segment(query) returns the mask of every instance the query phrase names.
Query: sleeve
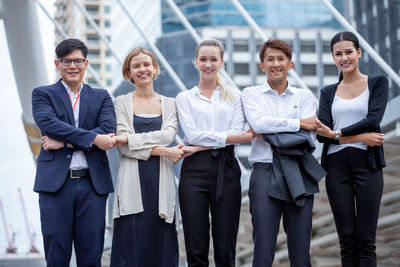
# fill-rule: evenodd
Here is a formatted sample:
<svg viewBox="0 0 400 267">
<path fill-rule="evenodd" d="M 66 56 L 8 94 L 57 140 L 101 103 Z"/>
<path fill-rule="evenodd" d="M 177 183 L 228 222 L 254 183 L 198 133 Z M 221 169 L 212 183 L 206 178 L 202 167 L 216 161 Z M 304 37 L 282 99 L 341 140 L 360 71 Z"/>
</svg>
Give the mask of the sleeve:
<svg viewBox="0 0 400 267">
<path fill-rule="evenodd" d="M 179 120 L 182 129 L 184 133 L 185 137 L 190 145 L 196 145 L 216 148 L 225 147 L 226 142 L 227 134 L 222 132 L 217 132 L 205 131 L 198 129 L 194 116 L 190 107 L 191 105 L 188 98 L 179 93 L 176 99 L 176 103 Z"/>
<path fill-rule="evenodd" d="M 260 96 L 257 92 L 255 88 L 250 87 L 243 90 L 242 95 L 242 101 L 244 113 L 247 121 L 255 132 L 259 134 L 277 133 L 284 132 L 297 132 L 300 128 L 300 123 L 299 119 L 276 118 L 265 114 L 264 108 L 260 102 L 261 101 Z"/>
<path fill-rule="evenodd" d="M 328 127 L 332 130 L 333 128 L 333 121 L 331 111 L 331 105 L 329 99 L 329 88 L 332 90 L 334 89 L 332 87 L 326 87 L 321 90 L 319 104 L 318 118 L 324 125 Z M 317 135 L 317 140 L 321 143 L 336 144 L 340 143 L 337 140 L 319 135 Z"/>
<path fill-rule="evenodd" d="M 176 111 L 175 100 L 171 99 L 172 101 L 166 99 L 167 103 L 166 102 L 165 114 L 162 114 L 164 122 L 161 130 L 142 133 L 128 134 L 128 144 L 129 150 L 139 150 L 143 149 L 152 148 L 156 146 L 168 146 L 173 142 L 178 129 L 178 119 Z"/>
<path fill-rule="evenodd" d="M 388 81 L 386 77 L 379 75 L 381 76 L 377 76 L 375 84 L 374 84 L 367 116 L 363 119 L 358 122 L 346 127 L 342 129 L 342 136 L 350 136 L 359 134 L 367 132 L 375 132 L 379 126 L 384 114 L 386 107 L 388 99 Z"/>
<path fill-rule="evenodd" d="M 35 122 L 44 134 L 52 138 L 63 142 L 67 142 L 76 145 L 85 150 L 90 150 L 92 142 L 97 135 L 96 131 L 92 130 L 87 130 L 80 128 L 74 126 L 68 123 L 63 121 L 58 118 L 52 102 L 49 95 L 44 87 L 40 87 L 33 90 L 32 95 L 32 111 Z"/>
<path fill-rule="evenodd" d="M 241 98 L 241 93 L 237 93 L 234 104 L 233 113 L 233 117 L 230 130 L 224 131 L 227 135 L 232 135 L 241 133 L 244 129 L 245 119 L 243 111 L 242 103 Z"/>
<path fill-rule="evenodd" d="M 113 102 L 109 94 L 106 90 L 101 90 L 105 92 L 104 93 L 103 103 L 97 120 L 98 122 L 98 126 L 91 131 L 93 131 L 99 134 L 103 134 L 114 133 L 116 132 L 116 119 Z"/>
<path fill-rule="evenodd" d="M 304 89 L 305 93 L 304 92 L 303 99 L 301 109 L 300 118 L 303 119 L 309 118 L 315 116 L 316 116 L 317 105 L 317 101 L 316 98 L 313 93 L 309 90 Z"/>
<path fill-rule="evenodd" d="M 117 122 L 117 135 L 126 135 L 133 134 L 129 125 L 129 117 L 127 112 L 123 104 L 123 98 L 117 98 L 115 101 L 115 111 Z M 152 148 L 143 149 L 141 150 L 137 150 L 133 151 L 129 149 L 128 144 L 118 146 L 118 149 L 122 156 L 143 160 L 147 160 L 151 154 Z"/>
<path fill-rule="evenodd" d="M 309 90 L 304 88 L 305 92 L 303 96 L 303 99 L 301 108 L 300 119 L 306 119 L 317 115 L 317 100 L 313 93 Z M 318 135 L 314 132 L 316 131 L 307 131 L 310 135 L 312 141 L 314 142 L 317 136 Z"/>
</svg>

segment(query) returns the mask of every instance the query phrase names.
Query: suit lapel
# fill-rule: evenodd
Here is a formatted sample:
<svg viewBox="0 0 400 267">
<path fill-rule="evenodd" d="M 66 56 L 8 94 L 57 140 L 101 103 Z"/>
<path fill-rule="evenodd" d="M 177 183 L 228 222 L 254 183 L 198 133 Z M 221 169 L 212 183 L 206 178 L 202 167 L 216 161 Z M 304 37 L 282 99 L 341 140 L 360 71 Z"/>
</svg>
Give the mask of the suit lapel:
<svg viewBox="0 0 400 267">
<path fill-rule="evenodd" d="M 79 128 L 83 128 L 82 125 L 83 127 L 86 118 L 90 102 L 90 87 L 89 89 L 88 85 L 84 84 L 83 88 L 82 88 L 80 96 L 79 111 Z"/>
<path fill-rule="evenodd" d="M 61 79 L 60 79 L 57 84 L 59 90 L 57 90 L 58 93 L 68 115 L 69 120 L 71 125 L 75 125 L 75 121 L 74 119 L 72 107 L 70 98 L 66 89 L 62 83 L 61 84 Z"/>
</svg>

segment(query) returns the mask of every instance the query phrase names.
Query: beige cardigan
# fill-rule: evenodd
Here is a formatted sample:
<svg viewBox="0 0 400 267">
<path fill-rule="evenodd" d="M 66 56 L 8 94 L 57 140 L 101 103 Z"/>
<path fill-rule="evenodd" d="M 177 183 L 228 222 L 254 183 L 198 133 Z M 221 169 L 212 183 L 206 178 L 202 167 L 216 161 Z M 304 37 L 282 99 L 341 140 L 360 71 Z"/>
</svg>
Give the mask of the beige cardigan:
<svg viewBox="0 0 400 267">
<path fill-rule="evenodd" d="M 113 204 L 113 218 L 117 218 L 124 215 L 134 214 L 142 212 L 143 208 L 139 177 L 138 163 L 138 159 L 147 160 L 150 156 L 153 147 L 158 146 L 169 146 L 173 141 L 177 132 L 178 125 L 178 121 L 175 104 L 175 99 L 167 97 L 161 96 L 162 116 L 162 121 L 161 130 L 136 134 L 133 127 L 133 94 L 129 93 L 116 98 L 114 104 L 117 122 L 117 135 L 128 135 L 128 144 L 122 145 L 118 147 L 120 154 L 118 172 Z M 174 218 L 175 210 L 175 182 L 172 162 L 164 157 L 160 157 L 159 192 L 159 215 L 168 223 L 172 223 Z"/>
</svg>

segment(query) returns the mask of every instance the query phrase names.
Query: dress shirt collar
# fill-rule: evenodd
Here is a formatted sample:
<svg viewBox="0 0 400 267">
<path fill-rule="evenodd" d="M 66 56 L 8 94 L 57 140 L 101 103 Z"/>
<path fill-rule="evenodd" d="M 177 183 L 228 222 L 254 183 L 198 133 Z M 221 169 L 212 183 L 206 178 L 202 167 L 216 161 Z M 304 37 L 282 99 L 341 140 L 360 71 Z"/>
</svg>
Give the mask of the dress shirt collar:
<svg viewBox="0 0 400 267">
<path fill-rule="evenodd" d="M 208 101 L 213 102 L 213 98 L 214 100 L 216 96 L 216 93 L 220 93 L 220 88 L 218 85 L 217 87 L 213 92 L 210 99 L 205 96 L 201 94 L 201 90 L 197 87 L 199 86 L 194 86 L 193 91 L 192 91 L 194 95 L 200 98 Z"/>
<path fill-rule="evenodd" d="M 73 94 L 73 93 L 68 85 L 61 80 L 62 85 L 64 86 L 68 93 L 69 94 L 73 96 L 74 96 L 81 93 L 81 91 L 83 87 L 83 81 L 82 83 L 77 94 Z"/>
<path fill-rule="evenodd" d="M 194 94 L 198 96 L 201 95 L 201 90 L 197 87 L 199 86 L 194 86 L 193 89 L 192 88 Z M 217 88 L 214 90 L 213 95 L 215 91 L 220 91 L 220 87 L 218 85 Z"/>
<path fill-rule="evenodd" d="M 272 89 L 268 82 L 267 81 L 261 86 L 260 90 L 261 88 L 262 93 L 273 93 L 277 95 L 278 95 L 276 90 Z M 290 86 L 289 82 L 287 82 L 287 87 L 283 93 L 282 95 L 289 93 L 293 94 L 294 87 Z"/>
</svg>

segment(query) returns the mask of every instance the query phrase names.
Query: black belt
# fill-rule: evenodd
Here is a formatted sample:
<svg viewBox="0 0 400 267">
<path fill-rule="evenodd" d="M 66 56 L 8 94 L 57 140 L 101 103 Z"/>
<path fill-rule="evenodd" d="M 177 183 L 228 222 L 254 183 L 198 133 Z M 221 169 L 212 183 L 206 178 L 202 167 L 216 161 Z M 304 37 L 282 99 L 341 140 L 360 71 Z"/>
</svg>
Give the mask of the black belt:
<svg viewBox="0 0 400 267">
<path fill-rule="evenodd" d="M 83 178 L 90 177 L 90 174 L 89 169 L 85 169 L 73 170 L 69 169 L 67 174 L 67 178 Z"/>
<path fill-rule="evenodd" d="M 211 155 L 216 158 L 219 157 L 218 166 L 217 180 L 216 195 L 216 202 L 220 201 L 218 200 L 222 197 L 223 191 L 224 180 L 225 172 L 225 163 L 228 163 L 229 165 L 233 165 L 236 160 L 234 153 L 234 148 L 233 144 L 223 148 L 216 149 L 211 151 Z"/>
</svg>

